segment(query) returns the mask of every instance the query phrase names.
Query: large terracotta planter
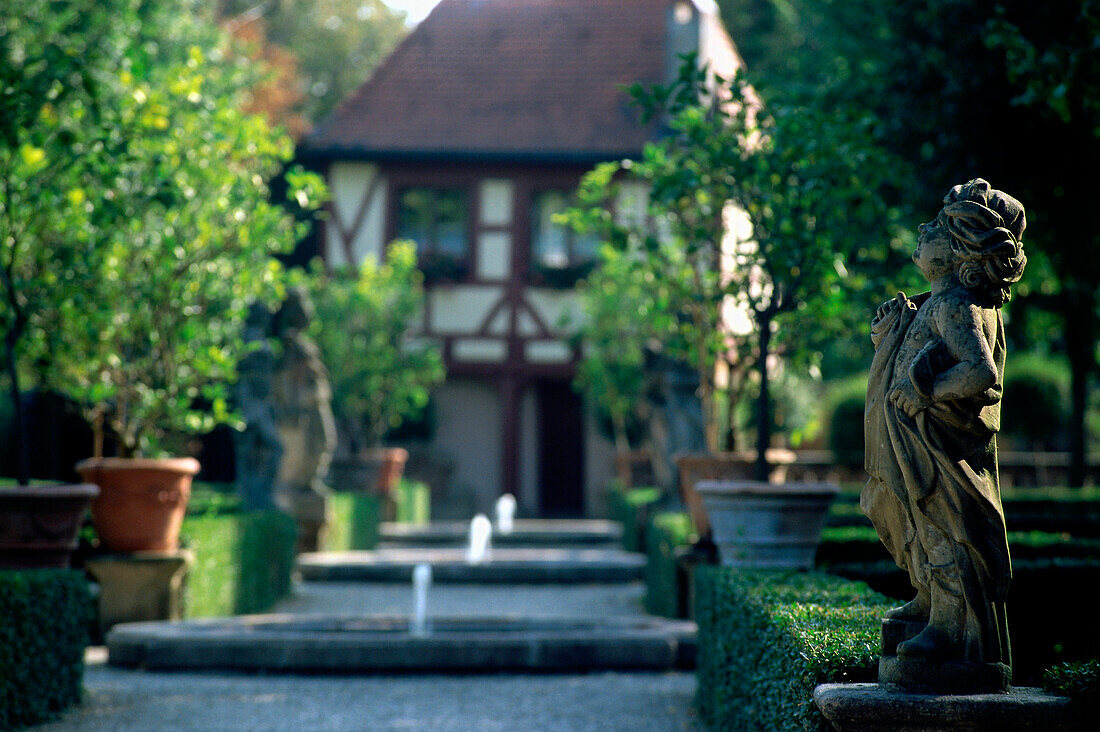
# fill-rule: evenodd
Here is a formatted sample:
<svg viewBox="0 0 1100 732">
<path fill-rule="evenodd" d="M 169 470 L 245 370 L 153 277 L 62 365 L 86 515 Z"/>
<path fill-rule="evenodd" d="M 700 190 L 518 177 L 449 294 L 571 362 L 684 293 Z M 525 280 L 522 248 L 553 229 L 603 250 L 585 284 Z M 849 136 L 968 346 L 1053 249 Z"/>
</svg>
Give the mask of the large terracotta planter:
<svg viewBox="0 0 1100 732">
<path fill-rule="evenodd" d="M 710 519 L 713 538 L 718 548 L 721 561 L 724 566 L 778 569 L 811 569 L 828 509 L 839 490 L 839 485 L 827 483 L 772 483 L 744 480 L 700 481 L 695 486 Z"/>
<path fill-rule="evenodd" d="M 692 518 L 699 536 L 706 537 L 711 534 L 711 524 L 701 498 L 695 487 L 700 480 L 752 480 L 755 476 L 756 453 L 751 451 L 715 453 L 690 453 L 677 455 L 674 459 L 678 470 L 680 495 Z M 779 448 L 769 448 L 765 454 L 771 470 L 768 477 L 768 483 L 782 483 L 786 477 L 787 466 L 795 461 L 796 456 L 792 451 Z"/>
<path fill-rule="evenodd" d="M 199 462 L 190 458 L 141 459 L 103 458 L 80 461 L 75 468 L 83 479 L 100 487 L 100 494 L 91 504 L 93 522 L 103 548 L 113 552 L 128 552 L 143 551 L 172 552 L 178 549 L 179 533 L 190 495 L 192 479 L 199 470 Z"/>
<path fill-rule="evenodd" d="M 72 552 L 77 548 L 78 533 L 90 502 L 100 491 L 94 484 L 59 484 L 0 488 L 0 570 L 51 568 L 65 568 L 69 566 Z"/>
<path fill-rule="evenodd" d="M 335 490 L 365 492 L 385 497 L 391 495 L 402 477 L 409 453 L 403 448 L 376 448 L 362 450 L 354 455 L 335 456 L 330 466 L 328 479 Z"/>
</svg>

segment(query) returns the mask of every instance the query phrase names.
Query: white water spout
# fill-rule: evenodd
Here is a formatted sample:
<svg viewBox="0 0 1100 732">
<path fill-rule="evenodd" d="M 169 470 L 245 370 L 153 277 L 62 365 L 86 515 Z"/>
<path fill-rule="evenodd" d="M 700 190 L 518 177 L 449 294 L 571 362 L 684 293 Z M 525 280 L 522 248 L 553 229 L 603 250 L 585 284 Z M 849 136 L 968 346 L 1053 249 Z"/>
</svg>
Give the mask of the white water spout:
<svg viewBox="0 0 1100 732">
<path fill-rule="evenodd" d="M 496 516 L 497 520 L 496 527 L 498 532 L 503 535 L 511 534 L 514 528 L 514 518 L 516 510 L 516 500 L 514 496 L 510 494 L 504 494 L 496 501 Z"/>
<path fill-rule="evenodd" d="M 471 521 L 469 532 L 469 541 L 466 558 L 466 562 L 471 565 L 480 564 L 488 561 L 491 547 L 491 540 L 492 526 L 490 520 L 483 514 L 477 514 Z"/>
<path fill-rule="evenodd" d="M 428 593 L 432 580 L 432 573 L 431 566 L 427 564 L 417 564 L 414 568 L 412 576 L 413 586 L 413 612 L 410 627 L 410 634 L 417 637 L 423 637 L 428 634 L 427 613 Z"/>
</svg>

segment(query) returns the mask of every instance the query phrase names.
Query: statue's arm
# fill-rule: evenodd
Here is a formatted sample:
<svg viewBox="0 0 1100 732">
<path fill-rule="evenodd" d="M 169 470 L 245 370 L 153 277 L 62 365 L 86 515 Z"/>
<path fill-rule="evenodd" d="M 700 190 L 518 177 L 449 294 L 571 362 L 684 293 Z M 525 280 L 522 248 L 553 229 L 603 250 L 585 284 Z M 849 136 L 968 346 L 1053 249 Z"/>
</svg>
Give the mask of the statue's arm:
<svg viewBox="0 0 1100 732">
<path fill-rule="evenodd" d="M 954 365 L 935 377 L 928 395 L 933 401 L 951 401 L 971 398 L 988 393 L 998 385 L 999 378 L 990 343 L 990 334 L 995 328 L 996 311 L 970 303 L 961 303 L 959 308 L 940 307 L 934 316 L 944 343 Z"/>
</svg>

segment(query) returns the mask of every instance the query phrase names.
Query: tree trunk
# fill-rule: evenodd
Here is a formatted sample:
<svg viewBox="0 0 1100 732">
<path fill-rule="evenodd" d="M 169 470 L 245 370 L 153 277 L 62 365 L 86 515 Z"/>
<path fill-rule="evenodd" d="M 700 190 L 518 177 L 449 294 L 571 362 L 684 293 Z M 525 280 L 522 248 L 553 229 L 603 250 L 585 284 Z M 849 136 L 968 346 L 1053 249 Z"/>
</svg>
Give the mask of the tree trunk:
<svg viewBox="0 0 1100 732">
<path fill-rule="evenodd" d="M 755 471 L 756 480 L 767 481 L 770 472 L 766 452 L 770 444 L 772 428 L 769 394 L 768 362 L 771 334 L 771 317 L 766 315 L 759 315 L 758 320 L 760 344 L 758 364 L 760 379 L 760 389 L 757 401 L 756 415 L 757 429 L 757 451 Z"/>
<path fill-rule="evenodd" d="M 19 385 L 15 351 L 15 345 L 18 338 L 18 323 L 14 323 L 5 339 L 5 345 L 6 367 L 9 375 L 10 385 L 10 391 L 13 407 L 14 435 L 15 446 L 15 476 L 19 485 L 28 485 L 30 481 L 29 438 L 27 431 L 28 427 Z"/>
</svg>

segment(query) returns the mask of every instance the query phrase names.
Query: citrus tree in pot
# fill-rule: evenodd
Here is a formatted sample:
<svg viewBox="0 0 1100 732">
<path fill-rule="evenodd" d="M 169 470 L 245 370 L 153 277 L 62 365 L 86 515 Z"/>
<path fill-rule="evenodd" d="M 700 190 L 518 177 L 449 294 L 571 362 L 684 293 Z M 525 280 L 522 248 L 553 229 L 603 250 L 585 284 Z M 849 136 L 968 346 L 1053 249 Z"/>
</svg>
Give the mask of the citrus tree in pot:
<svg viewBox="0 0 1100 732">
<path fill-rule="evenodd" d="M 727 398 L 742 398 L 751 364 L 757 388 L 755 469 L 745 477 L 762 483 L 779 482 L 771 440 L 770 380 L 781 352 L 791 364 L 801 351 L 798 338 L 815 326 L 818 336 L 849 321 L 845 305 L 846 287 L 857 280 L 850 271 L 851 257 L 867 240 L 868 232 L 881 231 L 889 218 L 878 194 L 887 169 L 873 147 L 866 121 L 764 104 L 742 78 L 716 78 L 687 56 L 674 83 L 648 88 L 636 84 L 629 91 L 643 112 L 643 121 L 660 118 L 669 133 L 646 147 L 640 160 L 600 167 L 582 182 L 581 200 L 591 205 L 575 224 L 600 226 L 606 240 L 647 264 L 666 324 L 656 330 L 666 355 L 696 369 L 707 452 L 713 454 L 718 446 L 717 376 L 727 374 Z M 650 192 L 646 215 L 630 227 L 607 211 L 616 184 L 627 178 L 644 183 Z M 681 489 L 702 534 L 711 523 L 693 486 L 702 471 L 681 463 Z"/>
<path fill-rule="evenodd" d="M 345 268 L 326 271 L 319 262 L 314 263 L 308 280 L 316 314 L 310 329 L 329 374 L 333 395 L 333 410 L 337 420 L 338 447 L 329 474 L 335 489 L 364 490 L 388 496 L 400 477 L 408 453 L 401 448 L 383 446 L 387 434 L 407 420 L 417 418 L 428 405 L 430 389 L 444 379 L 443 361 L 437 346 L 415 342 L 410 334 L 423 303 L 422 275 L 418 268 L 414 244 L 398 241 L 389 246 L 382 261 L 368 256 L 356 270 Z"/>
<path fill-rule="evenodd" d="M 93 485 L 31 484 L 30 446 L 23 392 L 37 363 L 47 356 L 49 340 L 61 315 L 70 315 L 83 284 L 78 276 L 97 244 L 90 235 L 97 212 L 88 207 L 86 191 L 95 181 L 95 166 L 104 141 L 96 107 L 97 89 L 110 82 L 121 59 L 119 44 L 133 19 L 109 3 L 73 2 L 63 9 L 25 0 L 18 0 L 0 12 L 0 170 L 5 171 L 0 178 L 0 329 L 3 333 L 4 369 L 11 398 L 12 434 L 16 486 L 0 486 L 0 568 L 67 566 L 85 510 L 97 490 Z M 36 386 L 48 388 L 40 379 Z"/>
<path fill-rule="evenodd" d="M 50 350 L 51 380 L 84 406 L 96 436 L 94 457 L 77 465 L 79 474 L 102 489 L 91 510 L 102 546 L 115 551 L 174 550 L 197 462 L 191 457 L 163 458 L 188 449 L 181 435 L 203 433 L 219 423 L 235 423 L 226 393 L 245 348 L 241 332 L 251 301 L 274 303 L 281 294 L 283 271 L 271 255 L 288 251 L 303 232 L 287 209 L 273 202 L 268 183 L 293 155 L 291 139 L 272 130 L 260 116 L 242 112 L 243 91 L 254 77 L 252 67 L 236 63 L 226 35 L 192 7 L 181 13 L 175 3 L 155 2 L 133 6 L 136 21 L 122 41 L 122 59 L 108 85 L 99 88 L 105 153 L 96 168 L 97 187 L 86 194 L 97 218 L 88 236 L 95 241 L 63 318 L 56 324 Z M 318 177 L 293 168 L 285 173 L 291 200 L 309 210 L 324 190 Z M 117 446 L 118 458 L 103 457 L 105 435 Z"/>
</svg>

